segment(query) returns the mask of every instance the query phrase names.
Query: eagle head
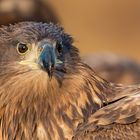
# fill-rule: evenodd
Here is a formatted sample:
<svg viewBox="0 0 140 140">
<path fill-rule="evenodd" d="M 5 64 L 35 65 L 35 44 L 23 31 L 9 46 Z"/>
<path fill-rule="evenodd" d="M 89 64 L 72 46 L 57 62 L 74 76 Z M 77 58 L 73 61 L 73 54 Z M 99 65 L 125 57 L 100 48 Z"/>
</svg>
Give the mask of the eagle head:
<svg viewBox="0 0 140 140">
<path fill-rule="evenodd" d="M 35 78 L 35 76 L 39 76 L 36 78 L 39 79 L 38 77 L 42 75 L 42 78 L 45 77 L 50 80 L 47 81 L 51 83 L 51 79 L 55 79 L 60 81 L 64 78 L 66 74 L 71 73 L 76 69 L 75 67 L 80 60 L 79 53 L 78 55 L 78 50 L 72 45 L 73 41 L 72 37 L 64 32 L 63 28 L 58 25 L 55 25 L 51 23 L 48 24 L 46 23 L 24 22 L 8 26 L 4 26 L 0 28 L 1 34 L 0 32 L 1 51 L 0 53 L 1 57 L 0 61 L 1 65 L 0 68 L 3 73 L 7 72 L 10 76 L 14 76 L 19 74 L 23 76 L 26 72 L 26 78 L 24 76 L 23 79 L 36 79 Z"/>
</svg>

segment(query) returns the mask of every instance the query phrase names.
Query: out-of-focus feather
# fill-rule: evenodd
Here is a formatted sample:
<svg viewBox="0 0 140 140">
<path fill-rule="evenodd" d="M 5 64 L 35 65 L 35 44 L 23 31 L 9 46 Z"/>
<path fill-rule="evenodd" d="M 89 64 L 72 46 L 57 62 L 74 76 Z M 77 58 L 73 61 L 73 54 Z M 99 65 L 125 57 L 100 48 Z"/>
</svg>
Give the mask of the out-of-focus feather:
<svg viewBox="0 0 140 140">
<path fill-rule="evenodd" d="M 117 83 L 121 83 L 126 85 L 131 84 L 136 84 L 140 83 L 140 64 L 134 60 L 130 58 L 121 56 L 122 55 L 116 55 L 112 53 L 97 53 L 99 54 L 88 55 L 90 56 L 85 56 L 83 57 L 83 61 L 93 68 L 97 74 L 104 78 L 105 79 L 111 82 Z"/>
</svg>

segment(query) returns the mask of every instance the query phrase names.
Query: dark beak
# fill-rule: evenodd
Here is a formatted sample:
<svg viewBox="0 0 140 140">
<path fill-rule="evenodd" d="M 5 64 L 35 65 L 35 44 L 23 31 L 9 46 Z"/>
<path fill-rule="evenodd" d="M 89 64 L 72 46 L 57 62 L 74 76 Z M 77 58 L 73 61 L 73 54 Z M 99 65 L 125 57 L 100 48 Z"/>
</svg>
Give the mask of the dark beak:
<svg viewBox="0 0 140 140">
<path fill-rule="evenodd" d="M 42 47 L 43 47 L 43 50 L 40 55 L 39 62 L 40 65 L 43 70 L 47 71 L 48 74 L 50 78 L 52 77 L 55 65 L 56 57 L 55 51 L 54 47 L 50 44 L 49 43 L 45 43 Z"/>
</svg>

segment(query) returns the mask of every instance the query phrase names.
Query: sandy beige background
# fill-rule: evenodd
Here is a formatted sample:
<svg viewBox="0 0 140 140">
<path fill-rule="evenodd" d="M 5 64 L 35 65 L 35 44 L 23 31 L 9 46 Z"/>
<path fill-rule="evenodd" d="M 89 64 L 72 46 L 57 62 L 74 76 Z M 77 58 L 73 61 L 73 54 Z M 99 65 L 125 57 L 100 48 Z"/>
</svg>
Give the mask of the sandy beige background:
<svg viewBox="0 0 140 140">
<path fill-rule="evenodd" d="M 56 11 L 56 12 L 59 16 L 62 23 L 65 27 L 66 31 L 73 35 L 75 39 L 75 44 L 80 48 L 82 55 L 98 52 L 104 51 L 107 52 L 113 52 L 124 55 L 130 56 L 133 58 L 137 58 L 135 59 L 140 60 L 140 55 L 139 57 L 140 49 L 140 1 L 138 0 L 128 1 L 130 0 L 113 0 L 115 1 L 107 0 L 102 1 L 98 0 L 52 0 L 54 1 L 49 1 L 52 5 Z"/>
</svg>

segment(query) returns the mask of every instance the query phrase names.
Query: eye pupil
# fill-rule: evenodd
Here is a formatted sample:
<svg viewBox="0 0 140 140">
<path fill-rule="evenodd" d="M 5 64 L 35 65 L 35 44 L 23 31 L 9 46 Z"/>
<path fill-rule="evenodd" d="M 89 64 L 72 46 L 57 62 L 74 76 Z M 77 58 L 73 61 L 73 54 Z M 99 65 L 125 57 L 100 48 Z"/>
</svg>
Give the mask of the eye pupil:
<svg viewBox="0 0 140 140">
<path fill-rule="evenodd" d="M 58 53 L 62 53 L 63 49 L 61 44 L 58 42 L 57 41 L 56 48 L 58 52 Z"/>
<path fill-rule="evenodd" d="M 23 43 L 19 43 L 17 47 L 19 53 L 23 54 L 24 53 L 27 51 L 28 51 L 28 46 L 27 45 Z"/>
</svg>

